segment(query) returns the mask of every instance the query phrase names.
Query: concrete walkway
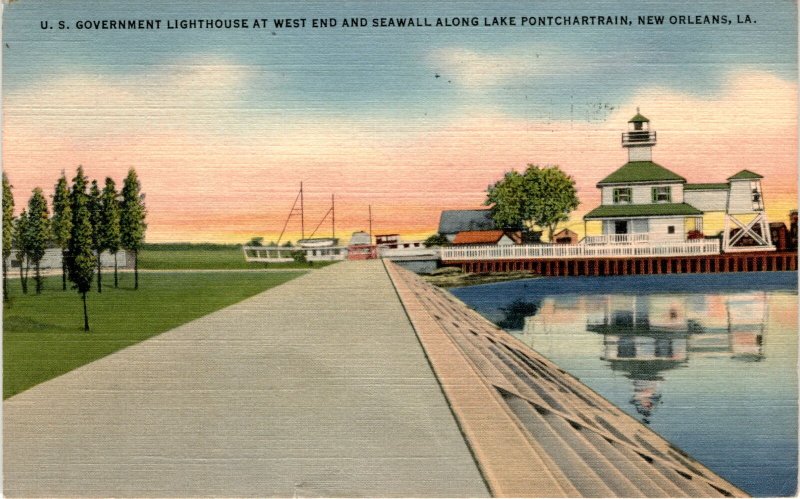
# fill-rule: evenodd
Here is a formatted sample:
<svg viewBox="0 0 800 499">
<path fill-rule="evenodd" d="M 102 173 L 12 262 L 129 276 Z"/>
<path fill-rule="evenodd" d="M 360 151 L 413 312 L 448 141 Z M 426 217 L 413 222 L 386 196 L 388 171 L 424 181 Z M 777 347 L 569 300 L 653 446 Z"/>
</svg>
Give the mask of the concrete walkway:
<svg viewBox="0 0 800 499">
<path fill-rule="evenodd" d="M 4 402 L 4 488 L 9 496 L 487 496 L 487 489 L 444 398 L 381 261 L 343 263 L 315 271 L 276 288 L 97 361 L 28 390 Z"/>
</svg>

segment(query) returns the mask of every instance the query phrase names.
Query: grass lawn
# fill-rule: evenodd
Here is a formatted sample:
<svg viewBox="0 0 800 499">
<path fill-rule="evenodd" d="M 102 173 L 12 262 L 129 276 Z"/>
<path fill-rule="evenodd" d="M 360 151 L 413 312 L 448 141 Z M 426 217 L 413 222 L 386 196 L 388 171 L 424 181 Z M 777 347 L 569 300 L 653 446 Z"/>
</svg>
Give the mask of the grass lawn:
<svg viewBox="0 0 800 499">
<path fill-rule="evenodd" d="M 269 273 L 216 272 L 212 273 L 193 272 L 189 273 L 143 273 L 139 276 L 140 290 L 133 291 L 133 273 L 120 273 L 120 288 L 114 290 L 112 273 L 105 274 L 102 295 L 92 291 L 87 297 L 91 332 L 83 332 L 82 301 L 75 290 L 61 291 L 61 277 L 46 277 L 44 294 L 38 296 L 31 290 L 27 296 L 21 293 L 19 279 L 8 280 L 12 303 L 4 307 L 3 328 L 3 399 L 7 398 L 26 389 L 123 348 L 283 283 L 302 274 L 297 272 Z M 31 278 L 29 288 L 34 291 L 35 285 Z"/>
<path fill-rule="evenodd" d="M 318 268 L 329 264 L 329 262 L 314 262 L 313 266 L 306 263 L 247 263 L 241 248 L 228 245 L 215 246 L 211 245 L 148 245 L 139 254 L 139 269 L 166 270 L 216 269 L 232 270 L 237 269 L 255 269 Z"/>
</svg>

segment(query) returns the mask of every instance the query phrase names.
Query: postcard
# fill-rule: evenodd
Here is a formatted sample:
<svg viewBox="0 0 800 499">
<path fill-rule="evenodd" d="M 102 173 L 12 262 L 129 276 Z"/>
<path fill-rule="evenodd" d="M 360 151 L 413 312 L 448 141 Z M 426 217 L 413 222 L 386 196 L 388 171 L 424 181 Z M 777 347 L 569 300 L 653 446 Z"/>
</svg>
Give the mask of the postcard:
<svg viewBox="0 0 800 499">
<path fill-rule="evenodd" d="M 3 339 L 3 491 L 7 497 L 732 497 L 795 496 L 798 476 L 797 285 L 798 70 L 796 1 L 531 1 L 361 2 L 12 0 L 2 5 Z"/>
</svg>

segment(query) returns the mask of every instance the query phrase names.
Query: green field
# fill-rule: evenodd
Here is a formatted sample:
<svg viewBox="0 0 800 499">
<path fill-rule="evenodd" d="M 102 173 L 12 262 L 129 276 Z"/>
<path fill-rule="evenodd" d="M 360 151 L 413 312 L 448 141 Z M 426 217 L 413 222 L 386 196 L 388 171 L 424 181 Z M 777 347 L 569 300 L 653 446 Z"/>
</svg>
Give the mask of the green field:
<svg viewBox="0 0 800 499">
<path fill-rule="evenodd" d="M 19 279 L 8 281 L 12 302 L 4 307 L 3 330 L 3 399 L 7 398 L 32 386 L 62 374 L 101 357 L 283 283 L 303 273 L 297 272 L 234 272 L 144 273 L 140 274 L 140 290 L 133 291 L 133 273 L 120 273 L 120 288 L 113 289 L 113 275 L 105 273 L 103 293 L 90 292 L 88 302 L 91 332 L 83 332 L 82 304 L 79 294 L 73 290 L 61 291 L 61 277 L 48 277 L 45 281 L 45 290 L 42 295 L 21 295 Z M 30 290 L 35 286 L 31 281 Z"/>
<path fill-rule="evenodd" d="M 311 265 L 307 263 L 246 263 L 243 252 L 240 246 L 232 245 L 197 244 L 149 244 L 142 249 L 139 256 L 139 269 L 162 270 L 219 269 L 229 270 L 240 269 L 261 269 L 318 268 L 329 264 L 329 262 L 316 262 Z"/>
</svg>

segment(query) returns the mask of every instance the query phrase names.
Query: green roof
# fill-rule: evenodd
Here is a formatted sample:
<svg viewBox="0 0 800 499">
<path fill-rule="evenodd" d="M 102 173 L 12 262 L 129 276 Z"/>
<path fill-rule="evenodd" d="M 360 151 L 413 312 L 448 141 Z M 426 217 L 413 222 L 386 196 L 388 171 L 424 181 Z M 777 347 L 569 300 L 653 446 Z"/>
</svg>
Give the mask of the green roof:
<svg viewBox="0 0 800 499">
<path fill-rule="evenodd" d="M 686 179 L 655 163 L 650 161 L 634 161 L 627 163 L 611 174 L 600 181 L 597 185 L 624 183 L 653 182 L 665 181 L 674 182 L 681 182 L 685 183 Z"/>
<path fill-rule="evenodd" d="M 741 180 L 760 179 L 764 177 L 751 171 L 745 169 L 728 178 L 728 180 Z"/>
<path fill-rule="evenodd" d="M 693 184 L 684 184 L 684 190 L 729 190 L 729 183 L 695 183 Z"/>
<path fill-rule="evenodd" d="M 629 123 L 644 122 L 649 122 L 650 120 L 639 113 L 637 111 L 637 113 L 634 117 L 629 120 Z"/>
<path fill-rule="evenodd" d="M 629 204 L 603 205 L 593 210 L 585 215 L 583 219 L 592 219 L 618 217 L 635 217 L 658 216 L 685 216 L 702 215 L 703 212 L 686 203 L 664 203 L 660 204 Z"/>
</svg>

